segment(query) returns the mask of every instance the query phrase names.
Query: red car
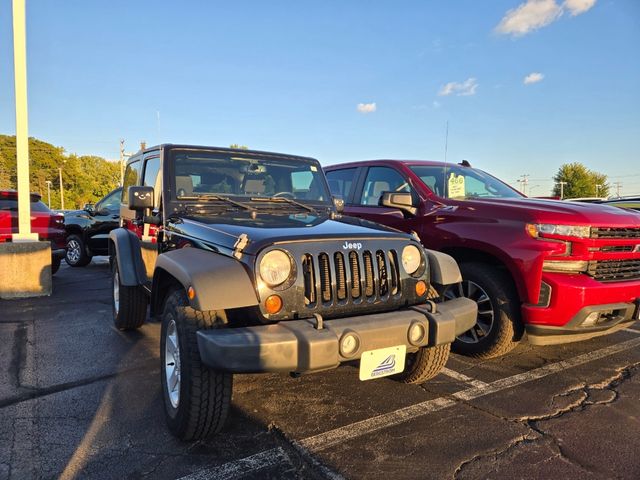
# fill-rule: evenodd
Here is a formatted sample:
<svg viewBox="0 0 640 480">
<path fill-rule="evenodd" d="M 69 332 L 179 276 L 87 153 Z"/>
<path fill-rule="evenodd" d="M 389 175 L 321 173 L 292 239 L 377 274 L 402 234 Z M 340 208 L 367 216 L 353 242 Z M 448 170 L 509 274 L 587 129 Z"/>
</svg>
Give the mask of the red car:
<svg viewBox="0 0 640 480">
<path fill-rule="evenodd" d="M 477 301 L 479 308 L 477 326 L 456 339 L 455 346 L 458 352 L 487 359 L 508 352 L 521 340 L 525 330 L 531 343 L 539 345 L 563 343 L 590 338 L 623 328 L 640 317 L 640 212 L 599 205 L 528 198 L 494 177 L 470 166 L 468 162 L 452 165 L 439 162 L 378 160 L 330 166 L 325 169 L 332 193 L 343 196 L 346 204 L 345 214 L 381 223 L 409 232 L 415 231 L 426 247 L 448 253 L 459 262 L 464 282 L 457 287 L 440 293 L 446 297 L 465 296 Z"/>
<path fill-rule="evenodd" d="M 56 273 L 60 266 L 62 258 L 65 256 L 66 236 L 64 225 L 64 214 L 52 212 L 42 201 L 39 194 L 31 193 L 31 228 L 33 233 L 37 233 L 40 240 L 47 240 L 51 242 L 52 260 L 51 274 Z M 0 191 L 0 242 L 11 242 L 12 234 L 18 232 L 18 207 L 17 192 L 12 190 Z"/>
</svg>

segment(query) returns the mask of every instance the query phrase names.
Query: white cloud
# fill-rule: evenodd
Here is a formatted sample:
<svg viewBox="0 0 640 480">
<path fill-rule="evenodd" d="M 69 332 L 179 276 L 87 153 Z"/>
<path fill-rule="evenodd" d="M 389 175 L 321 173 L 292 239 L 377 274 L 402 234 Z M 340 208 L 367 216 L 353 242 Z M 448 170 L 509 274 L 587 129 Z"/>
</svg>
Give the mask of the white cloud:
<svg viewBox="0 0 640 480">
<path fill-rule="evenodd" d="M 537 83 L 543 80 L 544 78 L 544 74 L 537 72 L 532 72 L 524 78 L 523 83 L 526 85 Z"/>
<path fill-rule="evenodd" d="M 595 4 L 597 0 L 565 0 L 564 4 L 563 6 L 570 11 L 571 16 L 579 15 L 587 11 L 592 8 Z"/>
<path fill-rule="evenodd" d="M 532 31 L 543 27 L 558 19 L 562 14 L 562 8 L 553 0 L 528 0 L 514 9 L 509 10 L 496 28 L 497 33 L 508 34 L 516 36 L 524 35 Z"/>
<path fill-rule="evenodd" d="M 376 103 L 374 102 L 372 103 L 359 103 L 356 108 L 361 113 L 366 114 L 375 112 L 377 109 Z"/>
<path fill-rule="evenodd" d="M 440 108 L 441 104 L 440 102 L 434 100 L 432 104 L 434 109 L 436 109 Z"/>
<path fill-rule="evenodd" d="M 446 84 L 442 87 L 438 93 L 439 96 L 447 96 L 453 94 L 460 96 L 466 96 L 475 95 L 478 84 L 475 78 L 470 78 L 461 83 L 457 82 L 450 82 Z"/>
<path fill-rule="evenodd" d="M 580 15 L 593 7 L 597 0 L 566 0 L 560 5 L 554 0 L 527 0 L 515 8 L 508 11 L 494 30 L 498 33 L 516 36 L 521 36 L 548 25 L 559 19 L 566 10 L 572 16 Z"/>
</svg>

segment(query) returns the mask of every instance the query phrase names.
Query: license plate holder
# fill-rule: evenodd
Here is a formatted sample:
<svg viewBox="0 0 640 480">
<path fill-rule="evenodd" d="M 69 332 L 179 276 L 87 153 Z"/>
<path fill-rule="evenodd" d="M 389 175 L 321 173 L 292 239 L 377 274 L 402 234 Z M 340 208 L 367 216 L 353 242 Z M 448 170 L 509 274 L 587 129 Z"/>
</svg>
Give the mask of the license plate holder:
<svg viewBox="0 0 640 480">
<path fill-rule="evenodd" d="M 406 346 L 404 345 L 390 347 L 366 351 L 362 353 L 360 361 L 359 378 L 362 381 L 370 380 L 384 377 L 400 373 L 404 370 L 406 354 Z"/>
</svg>

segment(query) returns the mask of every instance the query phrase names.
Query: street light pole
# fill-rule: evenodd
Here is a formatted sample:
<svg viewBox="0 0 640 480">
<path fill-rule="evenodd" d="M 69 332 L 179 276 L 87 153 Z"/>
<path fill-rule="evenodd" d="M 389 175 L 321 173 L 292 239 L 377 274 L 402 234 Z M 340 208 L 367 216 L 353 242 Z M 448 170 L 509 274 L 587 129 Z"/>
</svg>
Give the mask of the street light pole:
<svg viewBox="0 0 640 480">
<path fill-rule="evenodd" d="M 565 185 L 569 182 L 559 181 L 561 182 L 557 182 L 560 186 L 560 200 L 563 200 L 564 196 L 564 185 Z"/>
<path fill-rule="evenodd" d="M 64 210 L 64 194 L 62 176 L 62 167 L 59 167 L 59 178 L 60 192 L 61 210 Z"/>
<path fill-rule="evenodd" d="M 52 183 L 50 180 L 46 180 L 45 182 L 47 186 L 48 202 L 48 207 L 51 208 L 50 187 L 51 188 Z"/>
</svg>

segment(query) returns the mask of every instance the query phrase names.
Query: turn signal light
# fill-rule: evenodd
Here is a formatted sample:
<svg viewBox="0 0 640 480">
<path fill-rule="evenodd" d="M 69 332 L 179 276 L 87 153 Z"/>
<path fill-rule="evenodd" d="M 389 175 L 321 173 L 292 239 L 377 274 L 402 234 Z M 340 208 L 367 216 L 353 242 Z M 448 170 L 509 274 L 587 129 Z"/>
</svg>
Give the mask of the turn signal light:
<svg viewBox="0 0 640 480">
<path fill-rule="evenodd" d="M 416 295 L 421 296 L 425 294 L 427 290 L 427 286 L 425 281 L 421 280 L 416 283 L 415 288 Z"/>
<path fill-rule="evenodd" d="M 192 300 L 195 298 L 195 291 L 193 287 L 191 286 L 190 286 L 187 291 L 188 297 L 191 301 Z"/>
<path fill-rule="evenodd" d="M 270 314 L 275 314 L 279 312 L 282 308 L 283 302 L 280 296 L 276 295 L 270 295 L 265 301 L 265 310 Z"/>
</svg>

